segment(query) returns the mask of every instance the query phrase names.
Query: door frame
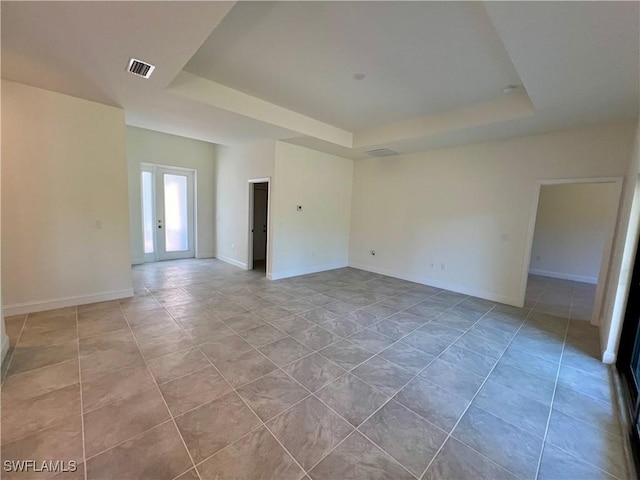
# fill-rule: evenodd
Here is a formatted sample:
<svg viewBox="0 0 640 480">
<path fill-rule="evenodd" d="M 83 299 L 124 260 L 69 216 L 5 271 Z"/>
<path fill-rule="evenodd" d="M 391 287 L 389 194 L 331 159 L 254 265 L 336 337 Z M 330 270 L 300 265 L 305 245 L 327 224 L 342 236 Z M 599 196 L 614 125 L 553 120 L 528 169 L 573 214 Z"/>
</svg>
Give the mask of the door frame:
<svg viewBox="0 0 640 480">
<path fill-rule="evenodd" d="M 144 254 L 143 258 L 145 263 L 150 262 L 186 258 L 196 258 L 198 249 L 197 240 L 197 170 L 189 168 L 179 167 L 168 165 L 146 163 L 140 162 L 140 180 L 142 189 L 142 171 L 151 172 L 152 176 L 153 219 L 154 229 L 154 250 L 153 254 Z M 160 253 L 157 223 L 158 217 L 158 183 L 163 172 L 171 173 L 172 171 L 180 175 L 186 175 L 190 184 L 188 187 L 188 197 L 189 233 L 189 249 L 186 257 L 184 252 L 174 252 L 162 255 Z M 141 203 L 143 202 L 143 196 L 141 190 Z M 144 231 L 143 231 L 142 239 L 144 243 Z M 140 228 L 144 229 L 143 221 Z M 144 212 L 144 206 L 142 203 L 142 212 Z"/>
<path fill-rule="evenodd" d="M 254 184 L 261 183 L 267 183 L 267 214 L 266 255 L 266 277 L 271 280 L 271 266 L 272 262 L 271 247 L 271 204 L 272 200 L 271 177 L 266 177 L 262 178 L 248 179 L 248 207 L 247 236 L 247 257 L 246 270 L 253 270 L 253 237 L 254 207 Z"/>
<path fill-rule="evenodd" d="M 599 325 L 608 276 L 615 235 L 616 227 L 619 215 L 624 177 L 587 177 L 585 178 L 573 178 L 538 180 L 534 183 L 534 188 L 526 240 L 526 244 L 523 261 L 523 268 L 520 286 L 520 304 L 524 306 L 532 251 L 541 187 L 549 185 L 576 184 L 592 184 L 607 183 L 614 184 L 616 188 L 616 196 L 617 200 L 615 214 L 610 218 L 607 226 L 608 234 L 604 244 L 594 302 L 594 306 L 591 321 L 591 325 Z"/>
</svg>

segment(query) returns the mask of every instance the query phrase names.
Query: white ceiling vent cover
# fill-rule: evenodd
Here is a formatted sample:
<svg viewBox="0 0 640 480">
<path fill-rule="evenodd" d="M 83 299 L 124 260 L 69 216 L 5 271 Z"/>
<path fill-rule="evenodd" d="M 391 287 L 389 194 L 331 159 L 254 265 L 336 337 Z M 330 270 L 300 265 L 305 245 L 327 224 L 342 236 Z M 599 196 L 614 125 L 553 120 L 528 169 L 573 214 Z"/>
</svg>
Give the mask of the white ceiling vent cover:
<svg viewBox="0 0 640 480">
<path fill-rule="evenodd" d="M 132 74 L 138 76 L 148 79 L 154 70 L 155 66 L 133 58 L 131 58 L 128 65 L 127 71 Z"/>
<path fill-rule="evenodd" d="M 380 149 L 376 149 L 364 152 L 371 156 L 376 157 L 384 157 L 398 155 L 398 152 L 395 151 L 387 148 L 382 148 Z"/>
</svg>

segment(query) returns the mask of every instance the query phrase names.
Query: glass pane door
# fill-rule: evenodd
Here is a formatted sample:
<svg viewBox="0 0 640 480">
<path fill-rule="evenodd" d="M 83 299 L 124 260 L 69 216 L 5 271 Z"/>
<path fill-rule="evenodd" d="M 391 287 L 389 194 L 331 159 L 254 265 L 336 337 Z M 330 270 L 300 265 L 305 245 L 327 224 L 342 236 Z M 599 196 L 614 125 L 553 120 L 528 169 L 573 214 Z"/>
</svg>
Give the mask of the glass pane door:
<svg viewBox="0 0 640 480">
<path fill-rule="evenodd" d="M 164 195 L 164 224 L 165 248 L 166 252 L 183 252 L 189 250 L 189 233 L 188 228 L 189 224 L 188 207 L 188 177 L 185 175 L 178 175 L 163 173 Z"/>
<path fill-rule="evenodd" d="M 190 170 L 158 166 L 146 164 L 142 167 L 141 176 L 143 248 L 145 261 L 164 260 L 195 257 L 194 217 L 194 190 L 195 172 Z"/>
<path fill-rule="evenodd" d="M 141 171 L 142 205 L 143 237 L 143 250 L 147 261 L 148 260 L 155 260 L 155 254 L 154 207 L 153 176 L 152 171 Z"/>
</svg>

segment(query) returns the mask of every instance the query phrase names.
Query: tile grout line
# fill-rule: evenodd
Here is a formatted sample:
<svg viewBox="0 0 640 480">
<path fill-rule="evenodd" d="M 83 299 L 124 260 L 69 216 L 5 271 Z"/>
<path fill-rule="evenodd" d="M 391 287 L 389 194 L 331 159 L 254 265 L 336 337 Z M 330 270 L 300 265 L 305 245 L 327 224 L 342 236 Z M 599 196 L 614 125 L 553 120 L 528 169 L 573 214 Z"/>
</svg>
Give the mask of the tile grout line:
<svg viewBox="0 0 640 480">
<path fill-rule="evenodd" d="M 544 451 L 547 440 L 552 414 L 553 414 L 555 398 L 557 390 L 560 372 L 562 367 L 562 361 L 563 357 L 570 325 L 571 307 L 570 312 L 569 319 L 567 319 L 567 325 L 565 329 L 563 343 L 560 357 L 557 369 L 553 392 L 549 409 L 549 413 L 548 415 L 544 433 L 542 447 L 540 452 L 536 470 L 535 479 L 538 479 L 539 475 Z"/>
<path fill-rule="evenodd" d="M 486 376 L 482 383 L 460 416 L 454 425 L 448 433 L 446 439 L 440 446 L 423 472 L 420 477 L 421 479 L 425 475 L 429 468 L 437 457 L 444 446 L 451 437 L 456 428 L 469 409 L 472 405 L 475 399 L 486 383 L 489 379 L 490 376 L 497 366 L 506 351 L 514 340 L 529 316 L 533 308 L 531 308 L 523 319 L 522 323 L 507 345 L 502 353 Z M 495 464 L 498 465 L 506 471 L 513 474 L 511 471 L 495 461 L 458 439 L 453 437 L 458 441 L 490 461 Z"/>
<path fill-rule="evenodd" d="M 307 471 L 307 470 L 303 468 L 295 458 L 273 433 L 268 427 L 265 422 L 263 422 L 260 418 L 255 412 L 247 403 L 242 396 L 238 393 L 236 388 L 232 385 L 230 383 L 222 373 L 217 368 L 209 358 L 203 353 L 199 347 L 199 345 L 196 345 L 196 346 L 202 355 L 203 354 L 205 357 L 221 376 L 227 381 L 233 390 L 248 408 L 250 409 L 263 425 L 276 440 L 281 446 L 291 457 L 302 470 L 306 474 L 325 458 L 333 451 L 344 441 L 354 433 L 352 432 L 349 434 L 340 442 L 332 449 Z M 353 427 L 352 424 L 345 419 L 337 412 L 331 407 L 324 402 L 323 400 L 316 396 L 314 392 L 312 392 L 294 378 L 289 375 L 288 373 L 283 370 L 283 368 L 271 361 L 264 353 L 259 350 L 259 347 L 254 347 L 253 345 L 249 344 L 252 348 L 258 352 L 266 359 L 270 362 L 274 364 L 278 370 L 279 370 L 301 386 L 303 388 L 311 394 L 298 402 L 295 403 L 270 419 L 269 420 L 269 421 L 276 417 L 281 415 L 290 409 L 310 396 L 312 396 L 315 398 L 328 408 L 342 419 L 349 425 Z M 371 359 L 369 358 L 366 360 L 357 365 L 353 368 L 351 370 L 347 370 L 337 377 L 329 382 L 321 388 L 323 388 L 327 385 L 335 381 L 339 378 L 349 373 L 356 368 Z M 399 462 L 392 456 L 382 449 L 374 442 L 372 442 L 374 445 L 400 465 L 400 466 L 413 476 L 413 474 L 408 470 Z M 461 303 L 469 297 L 470 296 L 466 296 L 466 297 L 462 299 L 458 302 L 450 307 L 446 310 L 437 316 L 443 315 L 442 314 Z M 394 397 L 390 397 L 387 401 L 372 413 L 366 420 L 360 423 L 362 424 L 365 422 L 389 401 Z M 242 388 L 242 386 L 246 385 L 255 381 L 271 373 L 276 370 L 272 370 L 272 371 L 262 376 L 252 380 L 249 382 L 238 387 L 238 388 Z M 433 360 L 430 362 L 411 379 L 407 384 L 415 378 L 420 373 L 430 365 L 433 361 Z M 385 348 L 388 348 L 394 345 L 400 341 L 401 340 L 398 340 L 396 341 Z M 212 457 L 207 457 L 208 458 L 202 461 L 196 465 L 200 465 L 209 458 L 211 458 Z M 379 390 L 372 386 L 365 382 L 366 384 L 377 391 Z M 487 312 L 479 318 L 476 322 L 478 321 L 488 313 L 489 312 Z M 372 353 L 372 357 L 378 355 L 370 351 L 367 352 Z M 354 427 L 354 431 L 358 430 L 359 433 L 362 434 L 358 429 L 358 427 Z M 270 324 L 265 320 L 266 322 L 274 328 L 279 331 L 276 327 Z M 316 351 L 312 352 L 309 356 L 313 354 L 314 353 L 318 353 L 317 349 Z M 297 361 L 298 360 L 294 360 L 294 361 L 289 363 L 290 364 L 285 365 L 286 366 Z M 168 312 L 171 317 L 175 320 L 175 318 L 170 314 L 172 313 Z M 340 341 L 345 338 L 341 338 L 341 340 L 337 340 L 337 341 L 333 343 L 336 343 Z M 433 319 L 432 319 L 427 322 L 425 323 L 430 323 Z M 287 332 L 281 332 L 289 336 L 291 336 L 285 333 Z M 412 304 L 411 306 L 405 307 L 407 308 L 411 308 Z M 359 377 L 355 377 L 362 381 Z M 242 438 L 247 435 L 246 434 L 241 437 Z M 219 320 L 222 321 L 224 324 L 224 320 Z M 403 309 L 399 311 L 404 311 L 404 309 Z M 420 303 L 419 301 L 415 304 Z M 381 319 L 380 321 L 384 320 L 385 319 Z M 326 359 L 330 361 L 332 360 L 328 359 Z M 204 404 L 208 403 L 210 402 L 204 402 L 206 403 Z M 368 439 L 369 438 L 365 436 L 365 438 L 367 438 Z M 211 456 L 215 455 L 215 453 L 212 455 Z M 231 330 L 233 330 L 230 326 Z M 414 329 L 414 331 L 416 330 L 418 329 Z M 181 324 L 180 327 L 182 328 Z M 235 443 L 235 440 L 234 442 L 231 443 Z M 367 307 L 362 307 L 365 308 Z M 400 312 L 395 312 L 398 313 Z M 349 314 L 344 314 L 347 315 Z M 180 322 L 175 322 L 178 323 Z M 277 339 L 276 342 L 278 341 Z M 275 342 L 270 342 L 273 343 Z"/>
<path fill-rule="evenodd" d="M 415 331 L 419 329 L 414 329 L 406 335 L 404 336 L 400 339 L 396 341 L 387 347 L 385 349 L 390 347 L 395 344 L 399 342 L 408 335 Z M 259 350 L 257 349 L 263 347 L 257 347 L 251 346 L 251 347 L 261 353 L 265 358 L 269 358 L 267 356 Z M 433 359 L 432 362 L 431 362 L 421 370 L 420 371 L 420 372 L 415 375 L 414 376 L 413 378 L 417 377 L 419 374 L 433 362 Z M 210 358 L 205 355 L 205 356 L 215 369 L 218 371 L 217 369 L 211 360 Z M 308 356 L 312 355 L 319 352 L 319 350 L 313 350 Z M 379 318 L 378 322 L 376 322 L 376 324 L 384 320 L 389 317 L 384 317 L 386 318 Z M 356 311 L 364 309 L 368 307 L 369 306 L 364 306 L 366 307 L 361 307 L 353 311 Z M 286 367 L 286 365 L 285 365 L 282 367 L 278 365 L 276 365 L 277 368 L 283 371 L 283 367 Z M 265 319 L 266 324 L 268 324 L 275 328 L 279 330 L 276 326 L 272 325 L 267 321 Z M 300 401 L 302 401 L 310 396 L 315 396 L 315 394 L 314 393 L 310 393 L 312 394 L 305 397 L 305 398 Z M 200 349 L 200 345 L 195 345 L 196 348 L 202 353 L 202 352 Z M 359 325 L 360 327 L 365 328 L 370 330 L 370 328 L 371 326 L 366 327 L 361 325 Z M 289 363 L 294 363 L 299 360 L 302 358 L 306 358 L 305 357 L 301 357 L 300 359 L 297 359 Z M 352 369 L 350 371 L 344 372 L 343 374 L 339 375 L 343 377 L 344 373 L 352 373 L 350 372 L 354 370 Z M 295 339 L 295 338 L 288 334 L 286 335 L 292 338 L 296 341 L 299 342 L 299 340 Z M 406 292 L 400 292 L 394 295 L 400 295 L 408 292 L 404 291 Z M 341 340 L 337 340 L 337 342 L 343 340 L 341 339 L 345 339 L 345 337 L 340 337 L 339 335 L 337 336 L 341 338 L 339 339 Z M 374 304 L 385 302 L 384 301 L 384 300 L 380 300 L 382 301 L 374 302 Z M 430 298 L 438 295 L 437 293 L 426 298 Z M 314 305 L 314 308 L 322 308 L 322 306 L 320 306 Z M 373 356 L 377 356 L 382 352 L 378 352 L 378 353 L 373 354 Z M 466 334 L 469 330 L 470 329 L 466 329 L 463 333 L 464 334 Z M 163 307 L 164 309 L 165 305 L 161 302 L 160 303 L 161 307 Z M 319 326 L 322 328 L 325 328 L 320 324 L 316 324 L 314 325 Z M 236 388 L 232 386 L 231 388 L 237 393 Z M 412 306 L 410 306 L 398 312 L 395 313 L 399 313 L 401 311 L 403 311 Z M 430 320 L 424 324 L 422 325 L 429 323 L 435 319 L 432 319 Z M 233 332 L 237 334 L 237 332 L 233 329 L 230 327 Z M 300 314 L 292 313 L 292 317 L 294 315 L 298 315 Z M 347 434 L 347 438 L 351 436 L 352 434 L 351 432 L 348 436 Z M 335 363 L 329 359 L 326 359 L 332 363 Z M 246 383 L 250 383 L 256 380 L 258 379 L 256 379 Z M 371 279 L 367 281 L 373 281 L 376 279 Z M 182 330 L 183 329 L 184 331 L 184 329 L 181 324 L 180 326 Z M 274 434 L 267 428 L 268 432 L 269 430 L 272 435 Z M 360 365 L 363 363 L 371 359 L 367 359 L 366 361 L 361 363 Z M 450 308 L 446 310 L 448 311 L 450 309 L 454 307 L 449 307 Z M 457 303 L 460 303 L 465 300 L 461 300 L 461 301 Z M 221 321 L 226 324 L 224 321 L 220 320 L 217 321 Z M 400 368 L 404 368 L 405 367 L 399 366 Z M 334 300 L 339 301 L 341 300 L 334 299 Z M 132 330 L 130 326 L 129 324 L 130 331 L 131 330 Z M 339 317 L 338 318 L 345 316 L 343 315 Z M 434 359 L 434 360 L 438 358 L 439 356 L 435 358 Z M 443 312 L 439 315 L 441 315 L 445 312 Z M 448 348 L 444 350 L 446 351 L 449 347 L 446 347 Z M 295 379 L 292 379 L 298 383 Z M 384 453 L 384 450 L 383 449 L 379 449 L 382 450 Z M 362 422 L 361 424 L 365 423 L 366 422 Z M 381 448 L 379 447 L 376 445 L 377 448 Z M 320 294 L 321 294 L 321 292 L 317 292 Z M 387 298 L 392 298 L 391 296 Z M 284 373 L 288 375 L 285 371 Z M 413 380 L 413 379 L 408 382 L 408 383 Z M 155 299 L 155 295 L 153 295 L 154 297 Z M 26 325 L 26 321 L 25 319 L 25 323 Z M 176 323 L 180 323 L 178 322 L 176 321 Z M 24 325 L 23 323 L 23 327 L 24 329 Z M 204 343 L 208 343 L 210 342 L 206 342 Z M 139 345 L 138 343 L 138 347 L 139 349 Z M 192 348 L 194 347 L 190 347 L 188 348 Z M 357 368 L 357 366 L 353 368 Z M 195 372 L 191 372 L 189 373 L 193 373 Z M 188 375 L 190 374 L 186 374 L 184 375 Z M 173 379 L 170 381 L 174 380 L 176 379 Z M 244 399 L 240 398 L 244 401 Z M 171 412 L 169 413 L 173 416 L 171 413 Z M 259 428 L 259 426 L 255 428 Z M 335 381 L 335 378 L 334 380 L 331 381 Z M 160 385 L 156 383 L 158 382 L 155 383 L 158 385 Z M 368 384 L 366 381 L 365 384 L 366 382 L 368 386 Z M 324 388 L 324 385 L 323 387 L 320 388 Z M 275 415 L 274 417 L 271 418 L 275 418 Z M 375 445 L 375 442 L 371 442 L 374 443 Z M 301 470 L 305 471 L 304 469 Z M 372 352 L 370 351 L 369 351 L 370 353 Z M 222 376 L 223 378 L 225 377 L 223 376 Z M 135 333 L 134 336 L 135 338 Z M 348 341 L 348 336 L 347 339 Z M 327 357 L 322 357 L 325 358 Z M 240 388 L 242 387 L 237 387 Z M 374 388 L 376 387 L 371 387 Z M 204 402 L 207 403 L 209 402 Z M 251 410 L 253 411 L 252 408 Z M 256 429 L 252 430 L 253 431 Z M 231 442 L 234 443 L 236 442 Z M 228 296 L 227 298 L 229 298 Z M 419 301 L 418 303 L 420 303 Z M 311 328 L 310 326 L 309 328 Z M 470 326 L 469 328 L 471 328 Z M 285 331 L 284 333 L 286 333 Z M 286 338 L 285 336 L 284 338 Z M 458 338 L 460 338 L 459 336 Z M 273 343 L 272 341 L 271 343 Z M 334 343 L 336 343 L 335 341 Z M 360 348 L 362 348 L 361 346 Z M 391 363 L 393 363 L 392 361 Z M 289 365 L 288 363 L 287 365 Z M 261 376 L 260 378 L 262 378 Z M 360 380 L 362 380 L 361 378 Z M 329 383 L 331 383 L 330 381 Z M 303 385 L 302 387 L 304 387 Z M 387 403 L 386 401 L 385 403 Z M 195 408 L 197 408 L 196 406 Z M 283 413 L 282 411 L 281 413 Z M 413 413 L 415 413 L 414 411 Z M 155 428 L 154 426 L 153 428 Z M 216 453 L 218 453 L 217 451 Z M 392 456 L 391 458 L 393 458 Z M 175 319 L 174 320 L 175 322 Z M 477 321 L 476 322 L 477 324 Z M 475 323 L 474 324 L 475 326 Z M 386 335 L 385 336 L 386 338 Z M 515 335 L 514 336 L 515 338 Z M 146 362 L 146 359 L 145 360 Z M 395 366 L 395 363 L 394 364 Z M 148 366 L 147 367 L 148 369 Z M 155 381 L 155 378 L 154 379 Z M 255 415 L 255 412 L 254 413 Z M 375 415 L 375 412 L 374 413 Z M 265 426 L 266 428 L 266 425 Z M 357 431 L 357 428 L 356 429 Z M 285 450 L 286 452 L 286 449 Z"/>
<path fill-rule="evenodd" d="M 147 360 L 144 356 L 141 349 L 137 338 L 132 329 L 122 305 L 120 307 L 126 322 L 129 327 L 129 330 L 134 339 L 138 351 L 144 362 L 148 372 L 152 379 L 156 388 L 174 426 L 191 462 L 191 466 L 195 469 L 195 463 L 180 431 L 175 421 L 175 419 L 167 403 L 156 379 L 148 364 Z M 167 422 L 162 422 L 155 426 L 129 438 L 129 440 L 149 431 L 154 428 L 155 428 Z M 191 469 L 187 469 L 184 473 Z"/>
<path fill-rule="evenodd" d="M 301 342 L 291 335 L 279 329 L 277 326 L 273 325 L 268 321 L 264 320 L 265 324 L 271 326 L 285 335 L 283 338 L 257 346 L 253 345 L 239 334 L 252 328 L 240 331 L 235 330 L 231 327 L 223 320 L 216 319 L 216 321 L 222 322 L 229 328 L 237 335 L 241 337 L 252 349 L 257 351 L 260 353 L 268 360 L 279 368 L 282 369 L 298 361 L 311 356 L 317 354 L 321 356 L 333 364 L 345 370 L 340 376 L 350 372 L 361 365 L 367 362 L 370 358 L 364 361 L 352 368 L 348 370 L 329 358 L 323 355 L 320 351 L 344 340 L 345 340 L 359 348 L 363 349 L 374 356 L 378 356 L 381 352 L 401 341 L 404 338 L 428 323 L 430 323 L 440 316 L 456 306 L 460 303 L 464 301 L 464 299 L 456 304 L 450 307 L 446 310 L 442 312 L 435 317 L 427 321 L 419 327 L 413 330 L 404 336 L 400 339 L 396 340 L 383 334 L 380 334 L 393 341 L 393 343 L 386 347 L 382 350 L 376 353 L 373 352 L 356 344 L 349 340 L 349 337 L 343 337 L 337 334 L 334 334 L 339 337 L 339 339 L 321 348 L 314 350 L 307 345 Z M 311 349 L 311 353 L 305 355 L 288 363 L 281 366 L 276 364 L 263 353 L 260 349 L 266 346 L 277 342 L 287 338 L 287 337 L 291 337 L 295 341 L 299 343 L 305 347 Z M 190 346 L 183 349 L 178 350 L 175 352 L 171 352 L 154 358 L 158 358 L 189 349 L 191 349 L 195 347 L 199 349 L 199 346 L 209 343 L 218 343 L 224 340 L 224 337 L 217 340 L 213 340 L 198 344 L 195 342 Z M 236 388 L 241 388 L 248 384 L 260 379 L 272 372 L 270 372 L 245 383 Z M 186 329 L 176 320 L 170 312 L 167 312 L 179 325 L 184 331 Z M 363 328 L 358 331 L 368 330 L 372 330 L 368 327 L 358 324 L 357 325 Z M 195 372 L 191 372 L 184 375 L 168 381 L 162 383 L 166 383 L 172 381 L 178 378 L 181 378 Z M 389 318 L 390 317 L 386 317 L 382 318 L 378 317 L 378 321 L 374 325 Z M 322 388 L 330 383 L 331 383 L 340 377 L 337 377 L 321 387 Z M 393 362 L 389 360 L 387 360 L 400 368 L 406 369 L 400 365 L 398 365 Z M 185 333 L 193 342 L 193 338 L 185 331 Z M 475 322 L 472 326 L 476 323 L 483 317 L 487 314 L 486 313 Z M 405 311 L 406 309 L 395 312 L 398 313 Z M 320 324 L 314 324 L 314 325 L 322 328 Z M 208 356 L 202 352 L 205 357 L 210 360 Z M 344 315 L 335 319 L 340 318 L 349 314 Z M 406 308 L 410 308 L 415 305 L 413 305 Z M 299 315 L 293 314 L 292 316 L 297 316 Z M 412 349 L 416 347 L 412 347 L 409 345 Z M 307 328 L 313 328 L 312 326 Z M 462 333 L 466 333 L 466 330 Z M 259 328 L 257 327 L 251 327 L 254 328 Z M 358 333 L 357 331 L 353 333 Z M 372 388 L 376 387 L 371 386 Z"/>
<path fill-rule="evenodd" d="M 87 480 L 88 471 L 87 464 L 85 438 L 84 412 L 83 393 L 82 380 L 81 361 L 80 348 L 79 327 L 78 312 L 76 306 L 76 335 L 77 333 L 76 342 L 77 350 L 78 372 L 79 384 L 80 406 L 81 433 L 82 437 L 82 452 L 83 458 L 84 480 Z"/>
<path fill-rule="evenodd" d="M 258 420 L 261 424 L 257 427 L 244 435 L 243 435 L 229 444 L 230 445 L 241 438 L 243 438 L 250 433 L 254 431 L 261 426 L 264 426 L 265 428 L 292 459 L 301 470 L 306 474 L 306 470 L 301 466 L 295 458 L 289 451 L 271 431 L 266 425 L 265 423 L 256 413 L 245 400 L 237 391 L 235 387 L 231 383 L 222 373 L 215 365 L 207 355 L 201 350 L 200 345 L 195 345 L 195 347 L 198 350 L 221 377 L 231 388 L 233 393 L 238 397 L 249 410 Z M 219 450 L 210 456 L 204 459 L 196 464 L 192 457 L 188 447 L 183 438 L 183 443 L 190 457 L 193 464 L 194 469 L 199 478 L 203 479 L 202 478 L 198 469 L 198 465 L 202 465 L 203 463 L 223 449 Z M 182 440 L 182 435 L 174 419 L 174 424 L 180 435 Z M 178 323 L 168 310 L 166 311 L 176 323 Z M 263 356 L 265 355 L 256 348 L 252 346 L 253 349 L 257 351 Z M 165 401 L 161 391 L 158 386 L 160 393 L 166 406 L 166 401 Z M 184 330 L 181 324 L 179 324 L 180 327 L 184 332 L 187 335 L 191 338 Z M 167 405 L 167 409 L 169 410 L 173 420 L 173 415 Z M 206 404 L 211 402 L 206 402 L 198 407 L 198 408 Z M 151 373 L 152 377 L 154 375 Z M 154 379 L 155 382 L 155 376 Z"/>
<path fill-rule="evenodd" d="M 581 463 L 584 463 L 605 474 L 606 477 L 611 477 L 612 480 L 626 480 L 623 478 L 618 476 L 611 473 L 596 465 L 595 465 L 588 461 L 580 458 L 576 456 L 576 455 L 553 443 L 551 443 L 554 447 L 563 452 L 564 454 Z M 626 471 L 626 466 L 625 469 Z"/>
<path fill-rule="evenodd" d="M 198 349 L 207 359 L 211 365 L 218 373 L 229 385 L 232 389 L 233 393 L 236 395 L 258 420 L 260 424 L 254 429 L 230 443 L 229 445 L 225 446 L 225 448 L 238 440 L 244 437 L 261 427 L 264 427 L 283 449 L 306 475 L 306 471 L 284 445 L 280 441 L 273 433 L 266 424 L 266 422 L 261 419 L 254 410 L 243 397 L 239 394 L 237 390 L 223 374 L 205 354 L 198 348 Z M 202 465 L 206 461 L 224 449 L 224 448 L 204 459 L 196 465 L 195 464 L 196 470 L 198 465 Z M 309 395 L 304 398 L 298 402 L 296 402 L 296 405 L 304 400 L 309 397 Z M 277 370 L 275 369 L 270 372 L 259 378 L 261 378 Z M 247 385 L 255 380 L 250 381 L 245 384 L 237 388 L 240 388 L 245 385 Z M 258 350 L 254 349 L 257 351 L 264 356 L 264 354 Z M 276 365 L 277 369 L 280 368 Z M 291 408 L 295 405 L 293 405 L 289 408 Z M 197 472 L 199 476 L 199 471 L 197 471 Z"/>
<path fill-rule="evenodd" d="M 443 354 L 448 350 L 451 345 L 452 345 L 467 332 L 465 331 L 445 349 L 431 360 L 408 381 L 393 395 L 389 396 L 351 372 L 357 368 L 370 360 L 369 358 L 344 373 L 351 374 L 370 387 L 377 391 L 382 393 L 389 398 L 378 407 L 357 426 L 354 426 L 340 414 L 327 404 L 319 397 L 313 393 L 313 396 L 341 418 L 343 418 L 349 425 L 353 426 L 354 430 L 361 434 L 374 445 L 414 477 L 419 479 L 393 456 L 387 452 L 375 442 L 374 442 L 359 429 L 360 426 L 364 424 L 386 405 L 395 398 L 396 395 L 410 383 L 414 380 Z M 322 461 L 334 451 L 349 437 L 354 433 L 352 432 L 341 441 L 315 464 L 309 469 L 311 470 L 317 466 Z M 426 421 L 431 425 L 445 433 L 441 428 L 435 425 L 429 420 L 407 407 L 402 403 L 398 402 L 402 406 L 418 416 L 420 418 Z M 441 315 L 463 302 L 468 296 L 466 298 L 453 305 L 439 315 Z M 482 315 L 472 326 L 474 325 L 489 313 L 495 307 L 492 307 L 489 311 Z M 402 339 L 396 341 L 384 349 L 389 348 L 394 345 L 401 342 Z M 332 383 L 345 374 L 343 374 L 338 377 L 327 384 Z M 433 318 L 424 324 L 425 325 L 433 321 Z M 379 355 L 379 352 L 373 356 Z M 412 331 L 418 330 L 417 328 Z M 410 306 L 406 308 L 412 308 Z"/>
<path fill-rule="evenodd" d="M 167 419 L 163 421 L 132 436 L 120 441 L 116 443 L 112 446 L 108 447 L 93 454 L 87 458 L 87 461 L 90 461 L 97 457 L 118 447 L 137 437 L 142 435 L 150 431 L 168 423 L 171 422 L 171 418 L 167 418 Z M 151 387 L 148 389 L 151 390 Z"/>
</svg>

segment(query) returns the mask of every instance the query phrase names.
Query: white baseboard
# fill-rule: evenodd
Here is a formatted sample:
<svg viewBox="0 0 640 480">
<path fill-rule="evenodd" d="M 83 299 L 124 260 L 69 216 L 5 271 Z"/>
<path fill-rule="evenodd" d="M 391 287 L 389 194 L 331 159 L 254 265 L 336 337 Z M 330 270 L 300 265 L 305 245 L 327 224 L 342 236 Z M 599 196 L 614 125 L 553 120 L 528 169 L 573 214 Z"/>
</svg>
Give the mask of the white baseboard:
<svg viewBox="0 0 640 480">
<path fill-rule="evenodd" d="M 616 354 L 612 352 L 606 350 L 603 354 L 602 358 L 602 362 L 606 364 L 614 364 L 616 361 Z"/>
<path fill-rule="evenodd" d="M 271 280 L 275 280 L 293 277 L 303 275 L 342 268 L 349 266 L 346 262 L 339 262 L 335 263 L 313 266 L 292 270 L 280 272 L 273 272 L 266 277 Z"/>
<path fill-rule="evenodd" d="M 217 255 L 212 251 L 207 251 L 209 250 L 205 251 L 197 251 L 195 255 L 196 260 L 197 259 L 202 259 L 213 258 Z"/>
<path fill-rule="evenodd" d="M 133 265 L 140 265 L 145 263 L 145 261 L 143 257 L 138 257 L 140 258 L 132 258 L 131 263 Z"/>
<path fill-rule="evenodd" d="M 231 258 L 221 255 L 214 255 L 214 257 L 224 262 L 246 270 L 247 268 L 247 264 Z"/>
<path fill-rule="evenodd" d="M 595 277 L 576 275 L 566 273 L 549 271 L 536 269 L 530 269 L 528 274 L 536 275 L 553 278 L 573 281 L 585 283 L 596 284 L 598 283 L 598 279 L 599 278 Z"/>
<path fill-rule="evenodd" d="M 7 335 L 3 333 L 1 342 L 0 359 L 0 365 L 3 363 L 10 347 L 10 341 L 8 335 Z"/>
<path fill-rule="evenodd" d="M 8 316 L 32 313 L 60 308 L 87 304 L 132 297 L 134 294 L 133 288 L 124 290 L 81 296 L 67 297 L 42 301 L 5 305 L 3 311 L 4 315 Z"/>
<path fill-rule="evenodd" d="M 485 291 L 467 288 L 467 287 L 440 281 L 425 276 L 391 270 L 363 264 L 355 263 L 350 263 L 350 267 L 397 278 L 447 290 L 509 305 L 519 307 L 523 307 L 519 298 L 505 296 Z"/>
</svg>

